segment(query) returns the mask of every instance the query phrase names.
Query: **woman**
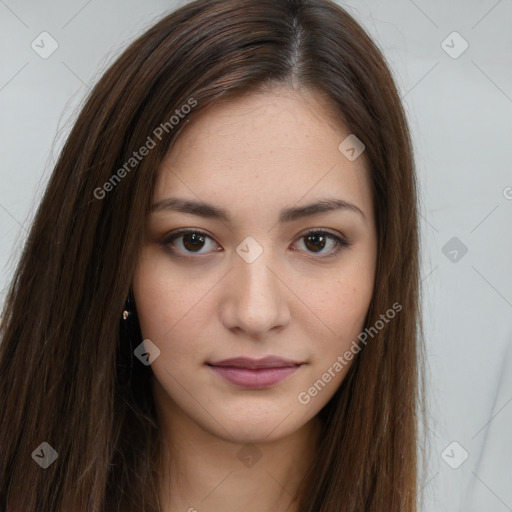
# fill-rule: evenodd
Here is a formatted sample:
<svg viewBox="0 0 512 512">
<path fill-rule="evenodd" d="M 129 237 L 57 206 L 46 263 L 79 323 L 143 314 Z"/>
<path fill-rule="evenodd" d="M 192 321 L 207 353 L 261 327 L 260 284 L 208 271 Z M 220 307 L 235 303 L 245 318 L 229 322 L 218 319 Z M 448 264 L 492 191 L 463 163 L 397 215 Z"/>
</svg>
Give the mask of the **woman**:
<svg viewBox="0 0 512 512">
<path fill-rule="evenodd" d="M 166 16 L 129 46 L 99 81 L 87 100 L 62 151 L 33 224 L 5 304 L 0 347 L 0 397 L 3 414 L 0 424 L 0 507 L 8 511 L 144 511 L 283 510 L 301 512 L 417 511 L 419 469 L 416 415 L 422 411 L 416 180 L 408 127 L 393 80 L 379 49 L 343 9 L 330 0 L 197 0 Z"/>
</svg>

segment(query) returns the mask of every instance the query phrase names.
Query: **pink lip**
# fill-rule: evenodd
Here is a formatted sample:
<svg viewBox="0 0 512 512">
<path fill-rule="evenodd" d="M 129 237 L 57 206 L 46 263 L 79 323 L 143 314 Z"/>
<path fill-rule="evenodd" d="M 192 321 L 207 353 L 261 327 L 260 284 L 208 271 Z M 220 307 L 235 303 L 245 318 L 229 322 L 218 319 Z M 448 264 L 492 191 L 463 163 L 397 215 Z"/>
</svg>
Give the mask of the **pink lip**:
<svg viewBox="0 0 512 512">
<path fill-rule="evenodd" d="M 228 359 L 208 364 L 215 372 L 233 384 L 252 389 L 265 388 L 273 386 L 295 372 L 303 363 L 272 356 L 261 359 L 253 359 L 242 357 Z"/>
</svg>

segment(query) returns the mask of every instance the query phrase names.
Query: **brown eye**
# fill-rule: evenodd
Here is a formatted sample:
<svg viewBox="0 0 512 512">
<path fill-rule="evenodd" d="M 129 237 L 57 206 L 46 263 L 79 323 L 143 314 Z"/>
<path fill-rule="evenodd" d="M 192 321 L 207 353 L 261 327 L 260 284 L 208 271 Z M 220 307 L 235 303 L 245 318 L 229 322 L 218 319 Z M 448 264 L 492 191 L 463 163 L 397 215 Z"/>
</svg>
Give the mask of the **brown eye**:
<svg viewBox="0 0 512 512">
<path fill-rule="evenodd" d="M 304 242 L 307 251 L 317 254 L 328 255 L 336 254 L 339 250 L 352 244 L 338 236 L 328 232 L 320 231 L 313 231 L 300 238 L 305 241 Z M 328 251 L 324 251 L 325 247 L 328 247 Z M 329 246 L 330 244 L 331 250 L 329 250 Z"/>
<path fill-rule="evenodd" d="M 170 249 L 173 253 L 187 257 L 188 254 L 202 254 L 208 252 L 213 249 L 216 245 L 211 237 L 201 230 L 193 229 L 186 230 L 181 230 L 166 237 L 161 243 L 165 247 Z M 208 248 L 208 241 L 214 247 Z M 206 247 L 209 250 L 201 250 Z"/>
<path fill-rule="evenodd" d="M 183 240 L 182 244 L 187 250 L 193 252 L 201 249 L 205 242 L 205 238 L 203 235 L 195 233 L 188 233 L 182 236 Z"/>
<path fill-rule="evenodd" d="M 312 234 L 314 235 L 309 235 L 305 237 L 306 242 L 305 243 L 308 249 L 312 250 L 314 252 L 320 251 L 325 247 L 326 243 L 326 237 L 322 235 Z"/>
</svg>

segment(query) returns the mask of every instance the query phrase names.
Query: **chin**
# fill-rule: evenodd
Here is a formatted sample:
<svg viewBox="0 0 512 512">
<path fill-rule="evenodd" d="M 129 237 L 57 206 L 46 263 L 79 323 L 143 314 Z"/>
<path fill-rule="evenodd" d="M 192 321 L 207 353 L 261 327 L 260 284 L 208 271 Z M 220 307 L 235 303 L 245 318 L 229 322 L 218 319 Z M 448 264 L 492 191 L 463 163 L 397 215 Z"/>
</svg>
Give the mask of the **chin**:
<svg viewBox="0 0 512 512">
<path fill-rule="evenodd" d="M 224 430 L 217 431 L 216 434 L 225 441 L 242 445 L 251 444 L 260 444 L 272 442 L 293 432 L 272 432 L 272 426 L 271 428 L 267 425 L 256 427 L 248 424 L 246 425 L 239 425 L 235 428 L 229 429 L 229 434 Z"/>
<path fill-rule="evenodd" d="M 216 435 L 227 441 L 244 444 L 251 443 L 264 443 L 273 442 L 292 434 L 298 430 L 303 426 L 303 422 L 298 420 L 297 416 L 284 409 L 273 414 L 259 415 L 256 410 L 248 411 L 239 411 L 235 414 L 225 415 L 217 418 L 219 422 L 224 428 L 218 428 L 215 424 Z"/>
</svg>

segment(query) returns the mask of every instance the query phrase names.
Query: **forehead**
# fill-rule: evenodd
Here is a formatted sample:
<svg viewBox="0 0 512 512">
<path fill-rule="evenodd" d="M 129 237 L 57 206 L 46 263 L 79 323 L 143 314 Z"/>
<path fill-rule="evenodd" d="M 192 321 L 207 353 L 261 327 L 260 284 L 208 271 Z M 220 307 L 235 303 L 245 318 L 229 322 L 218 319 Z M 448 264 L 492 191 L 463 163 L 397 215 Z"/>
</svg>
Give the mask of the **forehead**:
<svg viewBox="0 0 512 512">
<path fill-rule="evenodd" d="M 322 96 L 312 92 L 298 92 L 283 86 L 269 92 L 248 94 L 211 107 L 199 114 L 182 133 L 160 166 L 154 197 L 154 203 L 171 195 L 210 202 L 211 197 L 228 209 L 238 206 L 249 214 L 257 207 L 261 210 L 310 200 L 328 195 L 335 195 L 359 205 L 370 213 L 372 208 L 368 173 L 363 155 L 351 162 L 337 148 L 351 132 L 339 121 L 335 123 L 331 106 Z"/>
</svg>

